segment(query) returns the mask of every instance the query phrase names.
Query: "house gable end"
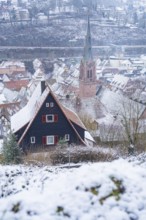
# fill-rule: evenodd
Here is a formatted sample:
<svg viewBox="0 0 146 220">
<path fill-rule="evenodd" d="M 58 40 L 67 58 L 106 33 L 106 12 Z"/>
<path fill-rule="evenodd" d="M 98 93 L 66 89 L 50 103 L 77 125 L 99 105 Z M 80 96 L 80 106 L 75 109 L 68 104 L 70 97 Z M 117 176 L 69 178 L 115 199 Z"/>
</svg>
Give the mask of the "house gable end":
<svg viewBox="0 0 146 220">
<path fill-rule="evenodd" d="M 29 147 L 32 143 L 31 144 L 31 137 L 35 138 L 35 143 L 33 143 L 34 146 L 34 144 L 39 146 L 42 145 L 46 145 L 47 141 L 46 142 L 45 137 L 48 138 L 49 135 L 51 141 L 51 137 L 54 144 L 55 145 L 60 139 L 64 138 L 65 134 L 69 134 L 70 136 L 70 142 L 78 143 L 83 136 L 82 134 L 80 137 L 80 133 L 77 132 L 74 127 L 67 118 L 58 102 L 52 92 L 49 92 L 39 109 L 35 116 L 31 121 L 24 132 L 19 141 L 20 142 L 22 146 L 25 145 Z"/>
</svg>

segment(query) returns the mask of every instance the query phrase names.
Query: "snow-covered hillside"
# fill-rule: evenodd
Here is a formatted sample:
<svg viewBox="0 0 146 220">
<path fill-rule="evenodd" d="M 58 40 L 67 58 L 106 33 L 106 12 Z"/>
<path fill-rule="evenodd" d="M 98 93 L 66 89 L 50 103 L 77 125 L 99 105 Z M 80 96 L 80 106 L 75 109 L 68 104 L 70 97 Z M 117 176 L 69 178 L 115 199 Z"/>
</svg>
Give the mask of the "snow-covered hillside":
<svg viewBox="0 0 146 220">
<path fill-rule="evenodd" d="M 132 159 L 133 162 L 130 163 L 122 159 L 109 163 L 100 163 L 83 165 L 79 168 L 74 168 L 70 169 L 64 168 L 38 167 L 10 166 L 1 166 L 0 169 L 0 219 L 3 220 L 51 220 L 63 220 L 67 219 L 78 220 L 146 220 L 146 192 L 145 188 L 146 184 L 145 164 L 139 165 Z"/>
</svg>

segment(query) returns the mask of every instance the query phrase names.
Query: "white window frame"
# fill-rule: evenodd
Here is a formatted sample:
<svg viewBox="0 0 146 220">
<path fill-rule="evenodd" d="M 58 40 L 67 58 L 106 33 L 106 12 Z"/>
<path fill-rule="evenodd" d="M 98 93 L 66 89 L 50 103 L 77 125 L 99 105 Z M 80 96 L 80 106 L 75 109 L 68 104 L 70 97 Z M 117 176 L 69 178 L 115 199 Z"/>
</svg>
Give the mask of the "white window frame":
<svg viewBox="0 0 146 220">
<path fill-rule="evenodd" d="M 31 136 L 33 137 L 30 137 L 30 140 L 31 144 L 35 144 L 36 142 L 35 136 Z"/>
<path fill-rule="evenodd" d="M 46 144 L 49 145 L 53 145 L 55 142 L 55 137 L 52 135 L 48 136 L 46 136 Z M 49 140 L 52 139 L 52 141 Z"/>
<path fill-rule="evenodd" d="M 54 107 L 54 103 L 52 102 L 50 102 L 50 106 L 51 108 Z"/>
<path fill-rule="evenodd" d="M 53 114 L 50 114 L 46 115 L 46 122 L 54 122 L 54 115 Z M 49 118 L 51 115 L 52 119 L 50 120 L 48 120 L 48 116 Z"/>
<path fill-rule="evenodd" d="M 46 102 L 46 107 L 48 108 L 50 105 L 50 103 Z"/>
<path fill-rule="evenodd" d="M 70 139 L 70 135 L 69 134 L 65 134 L 64 139 L 66 140 L 64 141 L 69 141 Z"/>
</svg>

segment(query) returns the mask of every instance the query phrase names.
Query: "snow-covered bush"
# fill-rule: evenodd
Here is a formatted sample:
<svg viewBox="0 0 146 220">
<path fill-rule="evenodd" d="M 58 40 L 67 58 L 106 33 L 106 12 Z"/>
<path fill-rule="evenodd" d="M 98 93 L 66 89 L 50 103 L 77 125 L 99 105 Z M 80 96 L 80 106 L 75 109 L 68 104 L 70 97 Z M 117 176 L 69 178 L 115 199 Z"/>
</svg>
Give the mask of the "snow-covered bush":
<svg viewBox="0 0 146 220">
<path fill-rule="evenodd" d="M 108 151 L 109 152 L 97 149 L 99 148 L 93 147 L 95 148 L 85 147 L 72 147 L 72 149 L 66 148 L 58 150 L 57 150 L 52 153 L 51 154 L 50 159 L 51 157 L 51 162 L 53 165 L 60 164 L 65 164 L 69 162 L 69 159 L 71 163 L 89 162 L 109 161 L 111 161 L 117 158 L 117 156 Z"/>
</svg>

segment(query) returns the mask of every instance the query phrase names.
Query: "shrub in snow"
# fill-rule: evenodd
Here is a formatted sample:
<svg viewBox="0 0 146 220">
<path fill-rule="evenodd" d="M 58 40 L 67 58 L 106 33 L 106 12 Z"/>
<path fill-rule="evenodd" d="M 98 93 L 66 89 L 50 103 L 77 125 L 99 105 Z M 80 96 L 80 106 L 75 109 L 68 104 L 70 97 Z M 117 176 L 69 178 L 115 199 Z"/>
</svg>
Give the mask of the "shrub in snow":
<svg viewBox="0 0 146 220">
<path fill-rule="evenodd" d="M 22 151 L 20 147 L 18 145 L 16 140 L 16 136 L 14 134 L 10 133 L 7 138 L 5 138 L 3 145 L 2 153 L 3 155 L 3 162 L 6 164 L 18 164 L 22 162 Z"/>
<path fill-rule="evenodd" d="M 50 157 L 51 161 L 51 162 L 53 165 L 60 164 L 65 164 L 69 162 L 69 160 L 73 163 L 88 162 L 92 162 L 107 161 L 111 161 L 115 159 L 116 159 L 116 155 L 114 155 L 109 152 L 100 151 L 95 148 L 83 148 L 78 149 L 76 148 L 69 151 L 69 149 L 65 148 L 67 149 L 63 149 L 56 151 L 53 152 Z M 70 160 L 69 158 L 70 156 Z"/>
</svg>

